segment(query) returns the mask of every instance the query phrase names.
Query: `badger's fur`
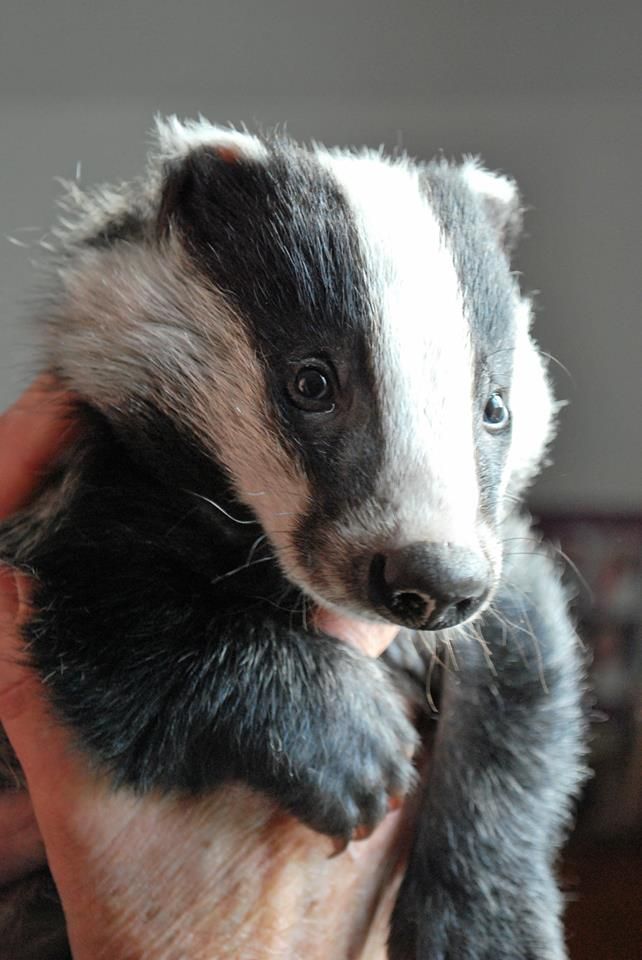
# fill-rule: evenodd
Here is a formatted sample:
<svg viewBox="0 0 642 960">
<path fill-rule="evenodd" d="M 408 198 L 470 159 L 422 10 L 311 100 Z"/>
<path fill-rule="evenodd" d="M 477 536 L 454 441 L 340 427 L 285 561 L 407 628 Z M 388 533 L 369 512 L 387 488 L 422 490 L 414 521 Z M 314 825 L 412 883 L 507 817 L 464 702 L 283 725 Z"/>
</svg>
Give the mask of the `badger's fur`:
<svg viewBox="0 0 642 960">
<path fill-rule="evenodd" d="M 437 744 L 412 855 L 391 925 L 390 957 L 427 960 L 557 960 L 565 956 L 553 864 L 581 772 L 580 664 L 557 571 L 515 506 L 546 452 L 555 410 L 542 360 L 529 334 L 530 310 L 508 261 L 520 227 L 520 201 L 513 181 L 485 171 L 477 161 L 419 163 L 379 152 L 330 150 L 172 119 L 158 124 L 158 146 L 143 180 L 115 190 L 70 191 L 43 324 L 44 367 L 75 394 L 80 434 L 54 465 L 36 501 L 0 526 L 0 557 L 34 575 L 34 616 L 26 631 L 31 659 L 45 679 L 59 717 L 73 729 L 80 745 L 122 785 L 200 792 L 236 778 L 268 794 L 316 830 L 345 838 L 381 820 L 391 799 L 414 784 L 409 754 L 417 740 L 394 678 L 413 643 L 425 665 L 425 650 L 446 642 L 456 665 L 445 692 Z M 401 631 L 385 666 L 314 628 L 315 611 L 325 608 L 339 618 L 360 617 L 423 631 Z"/>
</svg>

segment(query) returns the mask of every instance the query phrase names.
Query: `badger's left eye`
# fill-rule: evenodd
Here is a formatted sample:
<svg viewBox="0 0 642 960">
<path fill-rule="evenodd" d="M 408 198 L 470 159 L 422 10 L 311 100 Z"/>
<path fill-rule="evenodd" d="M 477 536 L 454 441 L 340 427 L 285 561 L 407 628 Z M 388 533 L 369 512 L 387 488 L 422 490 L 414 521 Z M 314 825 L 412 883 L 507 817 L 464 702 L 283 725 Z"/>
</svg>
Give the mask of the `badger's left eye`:
<svg viewBox="0 0 642 960">
<path fill-rule="evenodd" d="M 334 390 L 332 374 L 322 363 L 306 364 L 306 365 L 298 369 L 288 387 L 289 398 L 296 407 L 307 412 L 331 412 L 334 408 Z"/>
<path fill-rule="evenodd" d="M 510 420 L 510 412 L 502 396 L 499 392 L 495 392 L 489 397 L 485 406 L 483 418 L 486 429 L 492 432 L 497 432 L 507 427 Z"/>
</svg>

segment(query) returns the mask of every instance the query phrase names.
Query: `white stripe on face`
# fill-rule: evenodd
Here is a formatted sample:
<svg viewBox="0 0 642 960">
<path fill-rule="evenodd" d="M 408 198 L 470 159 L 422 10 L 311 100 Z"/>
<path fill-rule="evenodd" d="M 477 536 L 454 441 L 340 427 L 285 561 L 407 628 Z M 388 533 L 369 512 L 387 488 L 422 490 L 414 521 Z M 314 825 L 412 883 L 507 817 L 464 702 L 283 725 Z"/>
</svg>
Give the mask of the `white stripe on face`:
<svg viewBox="0 0 642 960">
<path fill-rule="evenodd" d="M 53 315 L 50 326 L 52 363 L 64 373 L 66 383 L 81 395 L 90 397 L 97 408 L 112 416 L 115 410 L 126 409 L 132 397 L 147 402 L 190 431 L 226 470 L 241 501 L 253 509 L 276 548 L 286 572 L 293 563 L 292 531 L 299 516 L 305 512 L 310 496 L 306 478 L 279 441 L 279 428 L 267 399 L 263 373 L 245 326 L 223 294 L 191 270 L 178 243 L 174 239 L 161 251 L 121 246 L 107 252 L 91 250 L 65 276 L 67 295 L 60 321 Z"/>
<path fill-rule="evenodd" d="M 376 154 L 358 155 L 325 152 L 319 159 L 334 173 L 352 207 L 365 256 L 372 296 L 374 365 L 385 439 L 376 498 L 385 504 L 386 515 L 392 518 L 391 537 L 401 544 L 419 540 L 444 541 L 474 545 L 478 539 L 475 530 L 479 497 L 473 438 L 473 350 L 462 296 L 452 256 L 415 168 L 404 162 L 386 162 Z M 368 513 L 371 518 L 377 503 L 371 503 Z"/>
</svg>

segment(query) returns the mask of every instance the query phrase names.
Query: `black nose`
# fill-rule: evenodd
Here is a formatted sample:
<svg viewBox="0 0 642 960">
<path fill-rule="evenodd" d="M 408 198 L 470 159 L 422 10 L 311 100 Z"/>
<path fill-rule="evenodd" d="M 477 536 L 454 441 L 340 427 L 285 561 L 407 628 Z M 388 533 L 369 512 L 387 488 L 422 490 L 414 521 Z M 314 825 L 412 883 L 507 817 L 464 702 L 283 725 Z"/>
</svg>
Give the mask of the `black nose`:
<svg viewBox="0 0 642 960">
<path fill-rule="evenodd" d="M 483 604 L 489 592 L 491 581 L 491 571 L 488 561 L 482 554 L 457 545 L 427 542 L 418 542 L 373 558 L 370 570 L 370 597 L 376 606 L 385 608 L 386 615 L 401 625 L 416 629 L 443 629 L 453 626 L 474 614 Z"/>
</svg>

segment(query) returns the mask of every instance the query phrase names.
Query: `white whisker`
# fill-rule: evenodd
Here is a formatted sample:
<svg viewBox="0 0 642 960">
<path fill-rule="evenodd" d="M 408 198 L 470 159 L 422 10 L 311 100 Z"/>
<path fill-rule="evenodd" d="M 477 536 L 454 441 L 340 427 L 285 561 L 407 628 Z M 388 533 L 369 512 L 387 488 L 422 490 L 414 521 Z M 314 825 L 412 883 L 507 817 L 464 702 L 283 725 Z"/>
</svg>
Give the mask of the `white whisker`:
<svg viewBox="0 0 642 960">
<path fill-rule="evenodd" d="M 213 586 L 226 579 L 252 566 L 262 563 L 274 560 L 273 556 L 267 556 L 253 561 L 250 563 L 245 563 L 217 577 L 209 583 Z"/>
<path fill-rule="evenodd" d="M 573 387 L 576 387 L 576 383 L 573 376 L 565 365 L 557 358 L 551 354 L 547 352 L 540 349 L 539 351 L 540 355 L 554 363 L 560 369 L 568 376 L 569 380 Z"/>
<path fill-rule="evenodd" d="M 246 565 L 250 564 L 259 545 L 259 544 L 267 539 L 267 535 L 263 534 L 256 539 L 249 551 L 248 556 L 246 560 Z"/>
<path fill-rule="evenodd" d="M 588 602 L 592 604 L 595 602 L 595 595 L 590 585 L 573 560 L 563 551 L 559 545 L 549 540 L 545 544 L 556 553 L 572 570 L 580 584 L 587 593 Z M 501 540 L 503 544 L 511 542 L 520 541 L 526 543 L 533 543 L 539 547 L 542 543 L 540 539 L 533 537 L 512 537 Z M 505 556 L 514 556 L 529 555 L 530 551 L 525 551 L 522 553 L 513 552 Z"/>
<path fill-rule="evenodd" d="M 184 491 L 206 502 L 218 510 L 229 519 L 240 525 L 259 525 L 258 520 L 242 520 L 233 516 L 221 506 L 210 498 L 190 490 Z"/>
</svg>

